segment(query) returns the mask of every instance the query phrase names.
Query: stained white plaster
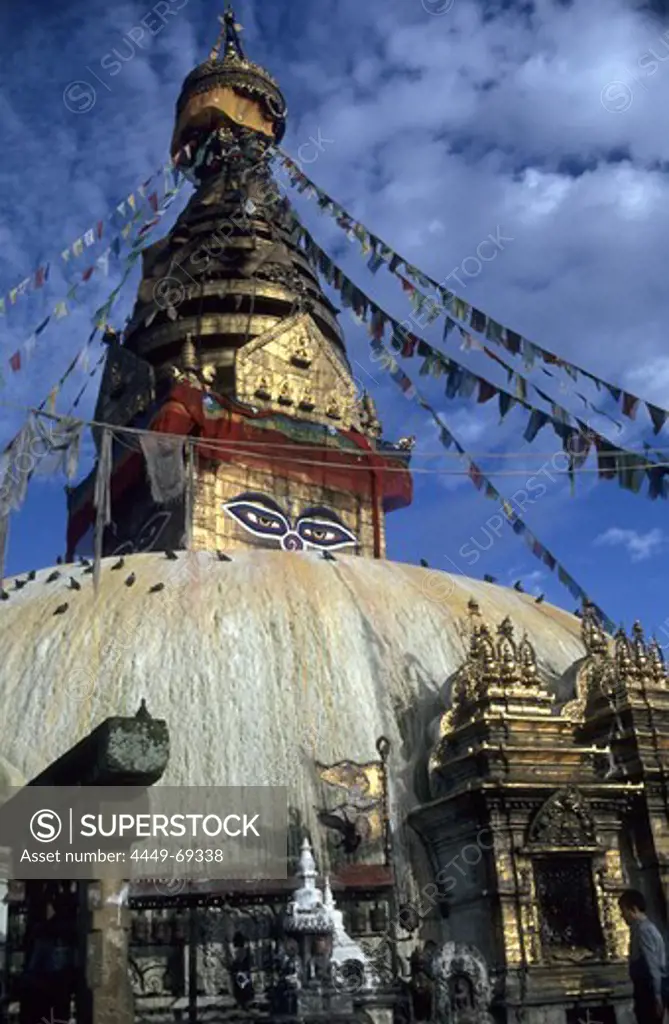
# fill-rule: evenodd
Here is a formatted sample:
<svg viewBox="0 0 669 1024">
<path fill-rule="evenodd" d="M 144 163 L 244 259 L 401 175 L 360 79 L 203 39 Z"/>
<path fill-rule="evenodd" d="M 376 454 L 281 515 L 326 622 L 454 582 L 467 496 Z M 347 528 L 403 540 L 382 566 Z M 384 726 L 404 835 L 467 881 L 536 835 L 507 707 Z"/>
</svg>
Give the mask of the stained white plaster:
<svg viewBox="0 0 669 1024">
<path fill-rule="evenodd" d="M 510 614 L 520 636 L 526 630 L 537 651 L 540 668 L 554 680 L 583 654 L 577 618 L 515 591 L 414 566 L 338 555 L 334 562 L 313 554 L 250 550 L 221 563 L 213 552 L 181 553 L 175 562 L 158 553 L 128 556 L 122 569 L 112 570 L 117 559 L 104 559 L 97 597 L 92 578 L 80 565 L 59 567 L 60 579 L 46 583 L 52 569 L 45 569 L 18 591 L 6 580 L 10 599 L 0 605 L 0 713 L 3 723 L 0 752 L 10 769 L 30 779 L 108 716 L 135 714 L 143 697 L 152 716 L 168 720 L 172 751 L 163 784 L 283 785 L 312 827 L 319 799 L 313 761 L 376 759 L 375 740 L 384 733 L 392 742 L 391 771 L 397 813 L 401 818 L 415 801 L 410 765 L 427 755 L 435 719 L 449 697 L 445 683 L 461 664 L 466 651 L 467 603 L 472 596 L 493 626 Z M 81 590 L 70 590 L 70 575 L 80 583 Z M 148 593 L 158 582 L 165 584 L 161 593 Z M 133 586 L 125 585 L 130 572 L 136 574 Z M 65 602 L 68 610 L 53 614 Z"/>
</svg>

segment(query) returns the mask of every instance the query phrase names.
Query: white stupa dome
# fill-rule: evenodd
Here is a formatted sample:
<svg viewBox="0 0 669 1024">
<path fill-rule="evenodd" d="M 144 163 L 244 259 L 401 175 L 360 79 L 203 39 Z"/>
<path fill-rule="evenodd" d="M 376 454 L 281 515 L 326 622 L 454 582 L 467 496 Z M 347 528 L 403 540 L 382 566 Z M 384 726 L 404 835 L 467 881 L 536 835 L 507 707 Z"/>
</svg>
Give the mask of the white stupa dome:
<svg viewBox="0 0 669 1024">
<path fill-rule="evenodd" d="M 0 746 L 0 761 L 7 777 L 31 779 L 109 716 L 134 715 L 143 697 L 152 716 L 168 721 L 172 751 L 162 785 L 281 785 L 315 835 L 319 787 L 313 761 L 329 764 L 344 759 L 363 762 L 377 759 L 376 741 L 382 734 L 391 741 L 390 772 L 398 813 L 405 814 L 418 800 L 415 790 L 416 764 L 426 762 L 435 725 L 448 703 L 448 679 L 462 665 L 468 646 L 468 602 L 474 597 L 484 618 L 496 626 L 508 614 L 520 637 L 525 631 L 535 647 L 540 671 L 553 685 L 583 652 L 578 618 L 513 590 L 410 565 L 339 555 L 331 562 L 316 554 L 250 550 L 236 551 L 227 562 L 210 552 L 180 552 L 174 561 L 159 553 L 142 554 L 102 561 L 99 591 L 95 595 L 92 574 L 79 564 L 45 569 L 19 589 L 5 580 L 8 599 L 0 603 L 0 697 L 4 726 Z"/>
</svg>

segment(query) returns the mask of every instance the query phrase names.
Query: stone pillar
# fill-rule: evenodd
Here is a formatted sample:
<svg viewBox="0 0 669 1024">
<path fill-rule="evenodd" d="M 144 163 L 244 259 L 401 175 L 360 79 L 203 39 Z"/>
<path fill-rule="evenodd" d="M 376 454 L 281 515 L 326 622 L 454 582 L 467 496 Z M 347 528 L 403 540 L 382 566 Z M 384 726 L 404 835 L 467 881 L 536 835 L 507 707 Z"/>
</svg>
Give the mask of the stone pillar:
<svg viewBox="0 0 669 1024">
<path fill-rule="evenodd" d="M 86 972 L 88 1007 L 83 1007 L 85 1024 L 134 1024 L 134 1010 L 132 992 L 128 970 L 128 956 L 130 917 L 127 905 L 127 881 L 111 874 L 101 879 L 81 886 L 87 896 L 88 924 L 86 939 Z"/>
</svg>

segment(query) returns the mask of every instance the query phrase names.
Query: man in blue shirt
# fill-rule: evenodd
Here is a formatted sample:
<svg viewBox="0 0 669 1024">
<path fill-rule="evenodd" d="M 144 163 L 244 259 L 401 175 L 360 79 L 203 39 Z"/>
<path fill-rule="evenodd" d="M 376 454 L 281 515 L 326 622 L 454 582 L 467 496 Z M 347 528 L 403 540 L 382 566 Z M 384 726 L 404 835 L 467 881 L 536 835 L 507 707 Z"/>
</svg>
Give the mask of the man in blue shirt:
<svg viewBox="0 0 669 1024">
<path fill-rule="evenodd" d="M 634 1009 L 638 1024 L 661 1024 L 664 1020 L 667 977 L 667 959 L 664 941 L 659 929 L 646 917 L 646 902 L 643 894 L 635 890 L 626 890 L 619 899 L 621 913 L 630 930 L 629 970 L 634 989 Z"/>
</svg>

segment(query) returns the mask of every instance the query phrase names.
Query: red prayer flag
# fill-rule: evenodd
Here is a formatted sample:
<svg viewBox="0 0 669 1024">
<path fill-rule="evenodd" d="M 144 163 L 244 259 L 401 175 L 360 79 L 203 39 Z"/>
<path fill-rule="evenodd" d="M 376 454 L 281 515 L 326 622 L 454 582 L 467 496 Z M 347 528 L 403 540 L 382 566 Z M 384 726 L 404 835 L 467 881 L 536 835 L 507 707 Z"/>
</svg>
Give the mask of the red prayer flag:
<svg viewBox="0 0 669 1024">
<path fill-rule="evenodd" d="M 497 388 L 482 378 L 479 378 L 479 388 L 478 403 L 482 404 L 488 401 L 498 393 Z"/>
<path fill-rule="evenodd" d="M 21 354 L 18 349 L 12 356 L 9 361 L 10 367 L 14 372 L 18 372 L 21 368 Z"/>
<path fill-rule="evenodd" d="M 149 196 L 149 203 L 154 211 L 154 212 L 158 212 L 158 197 L 156 191 Z"/>
<path fill-rule="evenodd" d="M 483 477 L 479 468 L 472 462 L 470 462 L 468 474 L 477 489 L 481 489 L 483 482 Z"/>
<path fill-rule="evenodd" d="M 411 334 L 408 334 L 404 340 L 402 351 L 401 353 L 402 357 L 407 358 L 413 357 L 417 342 L 417 338 Z"/>
<path fill-rule="evenodd" d="M 624 392 L 622 403 L 622 413 L 631 419 L 635 419 L 636 413 L 640 400 L 635 396 L 625 393 Z"/>
</svg>

